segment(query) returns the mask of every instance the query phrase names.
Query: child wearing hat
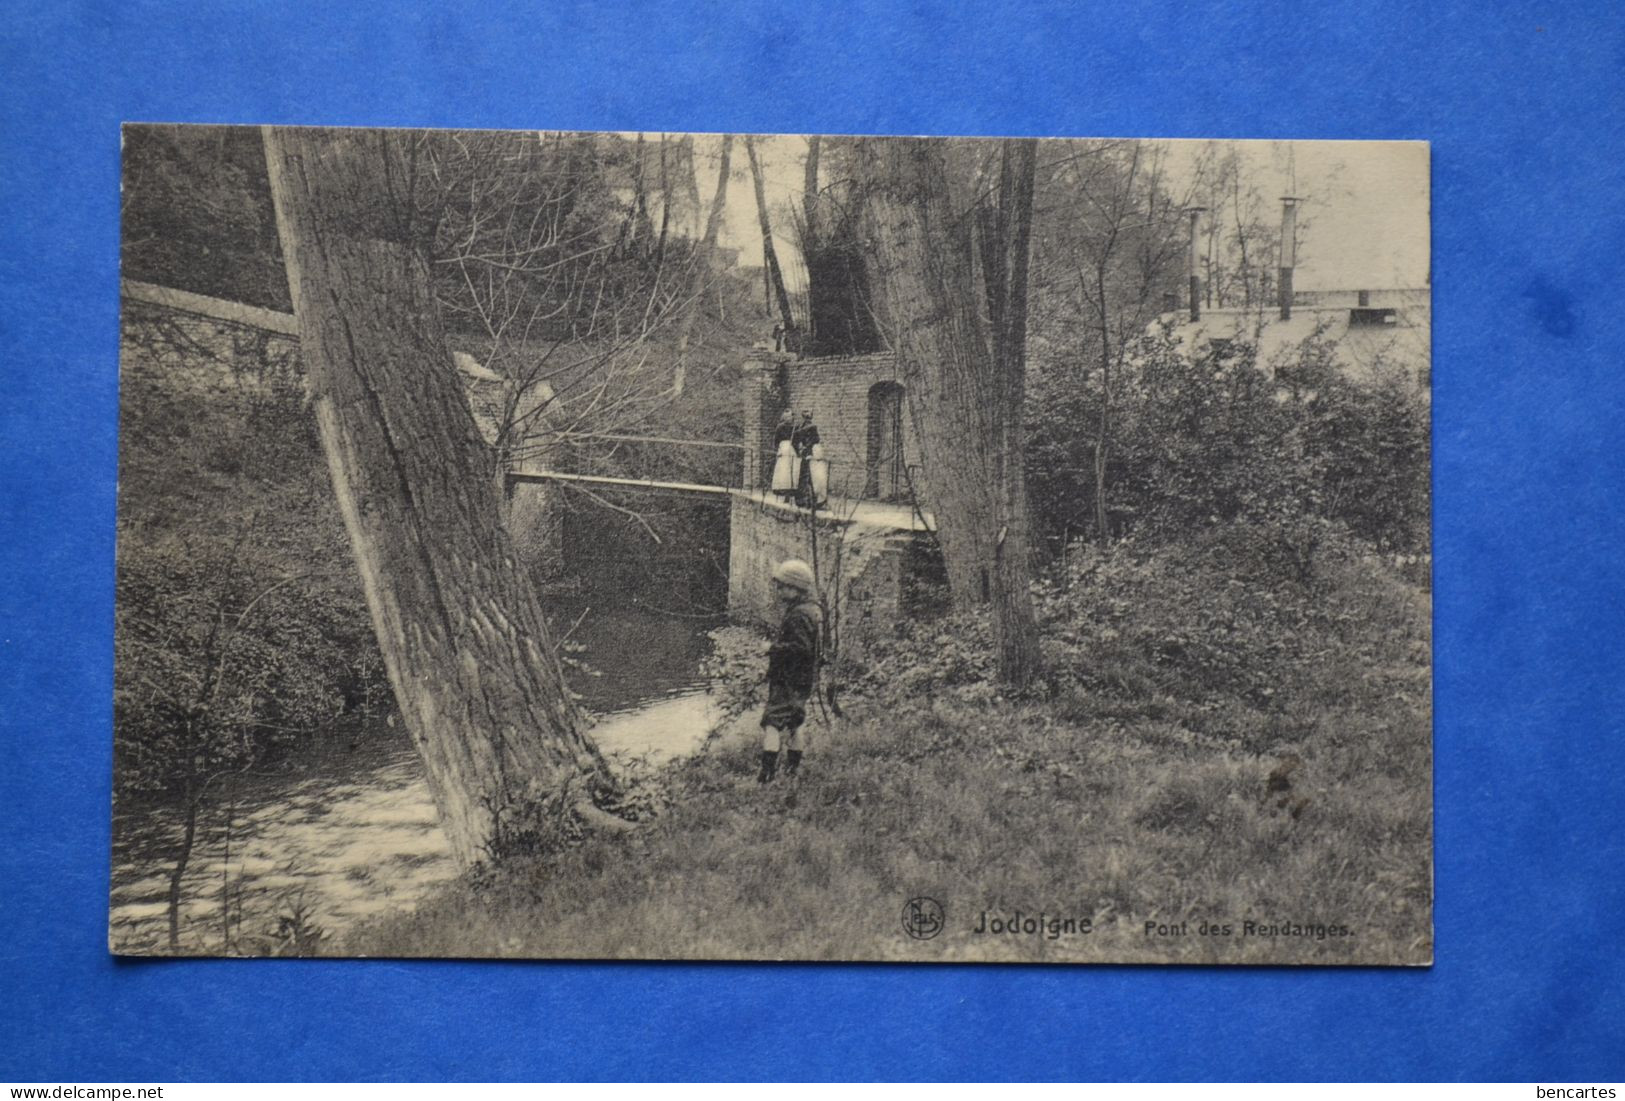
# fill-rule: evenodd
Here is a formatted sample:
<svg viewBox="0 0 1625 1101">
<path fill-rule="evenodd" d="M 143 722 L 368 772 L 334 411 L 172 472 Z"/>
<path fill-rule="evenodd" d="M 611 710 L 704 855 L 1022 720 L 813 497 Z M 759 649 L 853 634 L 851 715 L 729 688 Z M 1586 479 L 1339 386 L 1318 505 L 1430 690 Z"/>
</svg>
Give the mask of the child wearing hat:
<svg viewBox="0 0 1625 1101">
<path fill-rule="evenodd" d="M 801 763 L 806 741 L 801 729 L 806 717 L 806 705 L 815 685 L 819 655 L 821 611 L 813 596 L 816 585 L 812 567 L 797 558 L 781 562 L 772 573 L 774 596 L 785 608 L 777 640 L 770 647 L 767 675 L 768 699 L 760 724 L 763 735 L 758 783 L 768 783 L 775 779 L 781 745 L 786 751 L 784 775 L 795 776 Z"/>
</svg>

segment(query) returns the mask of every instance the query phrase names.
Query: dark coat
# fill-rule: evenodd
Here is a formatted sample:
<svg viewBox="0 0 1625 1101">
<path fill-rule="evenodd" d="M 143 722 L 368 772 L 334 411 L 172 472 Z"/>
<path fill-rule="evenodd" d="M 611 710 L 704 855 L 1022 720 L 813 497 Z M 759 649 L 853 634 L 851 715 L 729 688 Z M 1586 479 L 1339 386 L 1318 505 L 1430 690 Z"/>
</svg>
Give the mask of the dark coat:
<svg viewBox="0 0 1625 1101">
<path fill-rule="evenodd" d="M 817 427 L 811 423 L 795 427 L 791 437 L 792 447 L 797 455 L 803 458 L 811 456 L 813 446 L 821 442 Z"/>
<path fill-rule="evenodd" d="M 792 439 L 796 430 L 793 424 L 788 421 L 782 421 L 776 425 L 773 437 L 773 444 L 776 450 L 780 443 Z"/>
<path fill-rule="evenodd" d="M 810 600 L 803 600 L 786 611 L 776 640 L 769 649 L 768 680 L 768 699 L 760 725 L 792 730 L 800 726 L 805 719 L 806 704 L 814 688 L 819 657 L 821 616 L 819 606 Z"/>
</svg>

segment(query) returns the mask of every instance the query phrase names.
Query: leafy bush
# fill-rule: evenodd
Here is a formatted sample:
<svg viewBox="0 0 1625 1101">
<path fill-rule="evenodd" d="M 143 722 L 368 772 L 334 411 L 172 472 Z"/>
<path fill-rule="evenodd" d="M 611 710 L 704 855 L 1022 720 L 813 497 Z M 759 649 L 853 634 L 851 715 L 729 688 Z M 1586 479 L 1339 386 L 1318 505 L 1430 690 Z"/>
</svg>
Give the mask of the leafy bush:
<svg viewBox="0 0 1625 1101">
<path fill-rule="evenodd" d="M 865 660 L 849 668 L 847 682 L 854 693 L 895 702 L 923 703 L 938 697 L 976 703 L 990 701 L 999 693 L 995 687 L 995 660 L 986 613 L 959 613 L 933 621 L 905 621 L 896 637 L 875 639 Z"/>
<path fill-rule="evenodd" d="M 279 561 L 245 544 L 222 546 L 207 540 L 163 539 L 122 556 L 117 579 L 115 650 L 115 740 L 118 784 L 125 790 L 167 791 L 243 765 L 271 749 L 298 741 L 388 698 L 380 660 L 357 594 L 332 589 L 296 574 L 281 574 Z"/>
<path fill-rule="evenodd" d="M 757 630 L 739 626 L 724 626 L 711 631 L 712 649 L 702 663 L 702 672 L 713 684 L 713 694 L 719 713 L 726 718 L 734 718 L 759 709 L 765 705 L 766 694 L 765 675 L 769 641 Z"/>
<path fill-rule="evenodd" d="M 1257 346 L 1239 341 L 1190 359 L 1165 332 L 1154 332 L 1131 347 L 1130 364 L 1113 385 L 1106 477 L 1108 511 L 1124 530 L 1173 542 L 1220 525 L 1249 525 L 1271 533 L 1265 550 L 1295 559 L 1302 571 L 1332 524 L 1388 553 L 1424 554 L 1428 545 L 1428 411 L 1400 378 L 1374 367 L 1375 383 L 1354 383 L 1338 368 L 1333 343 L 1320 331 L 1264 368 L 1257 361 Z M 1096 534 L 1093 471 L 1100 403 L 1098 374 L 1039 379 L 1028 408 L 1030 497 L 1041 540 L 1053 544 L 1073 532 Z"/>
<path fill-rule="evenodd" d="M 1165 724 L 1171 741 L 1202 741 L 1259 752 L 1301 741 L 1316 721 L 1343 709 L 1382 715 L 1401 697 L 1426 706 L 1428 635 L 1426 597 L 1335 523 L 1320 521 L 1313 553 L 1302 559 L 1303 546 L 1284 549 L 1294 536 L 1264 521 L 1220 527 L 1178 546 L 1133 537 L 1107 546 L 1074 543 L 1065 570 L 1056 569 L 1034 587 L 1049 680 L 1032 691 L 1058 720 L 1069 722 L 1121 721 Z M 846 689 L 886 711 L 928 709 L 939 702 L 984 705 L 1006 698 L 995 680 L 986 615 L 972 612 L 933 623 L 908 623 L 897 638 L 875 642 L 864 660 L 843 670 Z M 742 691 L 724 679 L 724 691 Z"/>
<path fill-rule="evenodd" d="M 119 791 L 196 796 L 209 780 L 385 705 L 390 694 L 291 350 L 258 334 L 180 323 L 149 311 L 128 316 L 123 334 L 119 536 L 115 612 L 115 745 Z"/>
</svg>

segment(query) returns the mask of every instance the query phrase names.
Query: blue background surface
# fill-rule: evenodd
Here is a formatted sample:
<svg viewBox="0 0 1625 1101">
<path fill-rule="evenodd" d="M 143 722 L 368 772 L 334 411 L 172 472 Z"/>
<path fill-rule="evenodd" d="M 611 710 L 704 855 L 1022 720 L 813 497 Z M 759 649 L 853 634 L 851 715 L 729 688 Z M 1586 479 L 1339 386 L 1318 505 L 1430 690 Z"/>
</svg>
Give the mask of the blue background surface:
<svg viewBox="0 0 1625 1101">
<path fill-rule="evenodd" d="M 1625 26 L 1613 4 L 1341 3 L 958 4 L 847 2 L 793 14 L 788 5 L 464 4 L 167 3 L 124 1 L 9 6 L 0 35 L 0 804 L 0 1080 L 742 1077 L 1373 1078 L 1618 1079 L 1625 1075 L 1625 755 L 1619 542 L 1625 387 L 1620 383 Z M 1430 139 L 1433 143 L 1435 341 L 1437 966 L 1422 971 L 272 961 L 119 963 L 105 953 L 116 428 L 118 125 L 123 120 L 686 130 Z"/>
</svg>

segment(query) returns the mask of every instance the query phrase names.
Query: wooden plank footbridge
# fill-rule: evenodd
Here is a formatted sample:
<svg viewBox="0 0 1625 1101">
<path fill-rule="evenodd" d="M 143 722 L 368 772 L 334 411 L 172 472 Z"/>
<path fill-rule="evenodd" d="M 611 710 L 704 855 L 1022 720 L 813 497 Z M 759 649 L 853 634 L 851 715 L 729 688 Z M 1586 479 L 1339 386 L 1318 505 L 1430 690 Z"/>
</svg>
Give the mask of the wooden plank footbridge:
<svg viewBox="0 0 1625 1101">
<path fill-rule="evenodd" d="M 650 444 L 727 450 L 737 453 L 738 459 L 732 466 L 734 477 L 726 483 L 703 483 L 551 469 L 527 469 L 523 464 L 506 472 L 508 485 L 552 483 L 590 487 L 644 490 L 689 495 L 724 497 L 741 488 L 743 455 L 748 449 L 744 443 L 664 437 L 597 433 L 560 435 L 560 441 L 567 444 L 590 444 L 600 442 L 612 444 L 646 445 Z"/>
</svg>

